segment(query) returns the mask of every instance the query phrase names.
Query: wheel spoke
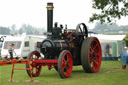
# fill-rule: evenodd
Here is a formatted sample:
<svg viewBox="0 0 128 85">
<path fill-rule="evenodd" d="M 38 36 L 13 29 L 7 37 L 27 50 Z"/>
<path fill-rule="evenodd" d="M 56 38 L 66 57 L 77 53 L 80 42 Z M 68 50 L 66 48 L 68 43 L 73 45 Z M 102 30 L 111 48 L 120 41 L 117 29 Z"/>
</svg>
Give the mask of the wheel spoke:
<svg viewBox="0 0 128 85">
<path fill-rule="evenodd" d="M 80 26 L 80 30 L 82 34 L 82 30 Z"/>
<path fill-rule="evenodd" d="M 90 62 L 94 61 L 93 60 L 93 57 L 89 57 Z"/>
<path fill-rule="evenodd" d="M 67 55 L 67 58 L 66 63 L 68 63 L 70 61 L 69 58 L 70 55 Z"/>
<path fill-rule="evenodd" d="M 39 69 L 38 65 L 37 67 L 36 65 L 36 73 L 38 73 Z"/>
<path fill-rule="evenodd" d="M 65 68 L 63 67 L 62 67 L 62 71 L 63 73 Z"/>
<path fill-rule="evenodd" d="M 96 44 L 93 48 L 94 51 L 98 46 L 98 44 Z"/>
<path fill-rule="evenodd" d="M 90 47 L 90 53 L 93 53 L 94 51 L 92 47 Z"/>
<path fill-rule="evenodd" d="M 98 53 L 96 53 L 96 57 L 99 57 L 101 55 Z"/>
<path fill-rule="evenodd" d="M 66 62 L 64 58 L 63 57 L 62 64 L 62 72 L 64 72 L 64 70 L 66 67 Z"/>
<path fill-rule="evenodd" d="M 93 59 L 93 64 L 94 62 L 97 66 L 98 65 L 98 61 L 94 60 Z"/>
<path fill-rule="evenodd" d="M 66 73 L 68 71 L 69 67 L 70 66 L 66 66 Z"/>
<path fill-rule="evenodd" d="M 93 70 L 94 72 L 96 70 L 94 64 L 92 68 Z"/>
<path fill-rule="evenodd" d="M 66 60 L 64 59 L 63 58 L 62 64 L 65 65 L 66 64 Z"/>
</svg>

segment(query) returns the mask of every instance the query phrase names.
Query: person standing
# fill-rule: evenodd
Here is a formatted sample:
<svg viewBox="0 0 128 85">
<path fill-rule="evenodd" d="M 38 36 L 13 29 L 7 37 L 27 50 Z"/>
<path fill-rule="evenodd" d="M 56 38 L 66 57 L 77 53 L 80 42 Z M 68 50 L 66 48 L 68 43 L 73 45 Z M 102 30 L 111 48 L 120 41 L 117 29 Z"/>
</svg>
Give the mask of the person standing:
<svg viewBox="0 0 128 85">
<path fill-rule="evenodd" d="M 127 47 L 123 47 L 125 48 L 121 49 L 121 55 L 122 65 L 122 69 L 126 69 L 127 60 L 128 54 L 128 48 Z"/>
<path fill-rule="evenodd" d="M 14 44 L 12 44 L 14 43 L 10 44 L 8 48 L 8 52 L 10 56 L 11 61 L 13 58 L 13 53 L 15 53 L 16 54 L 14 50 Z"/>
</svg>

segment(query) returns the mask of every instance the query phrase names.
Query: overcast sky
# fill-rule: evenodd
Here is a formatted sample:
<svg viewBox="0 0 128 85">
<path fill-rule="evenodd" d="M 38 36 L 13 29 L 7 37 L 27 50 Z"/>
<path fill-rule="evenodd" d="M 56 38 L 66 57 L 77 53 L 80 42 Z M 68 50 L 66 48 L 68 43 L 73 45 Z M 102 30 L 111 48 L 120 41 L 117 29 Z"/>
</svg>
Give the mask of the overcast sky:
<svg viewBox="0 0 128 85">
<path fill-rule="evenodd" d="M 54 4 L 54 22 L 59 22 L 59 23 L 64 25 L 67 24 L 69 28 L 75 28 L 78 23 L 84 22 L 89 28 L 93 28 L 95 25 L 95 23 L 91 24 L 92 23 L 88 23 L 90 17 L 94 11 L 92 8 L 92 0 L 0 0 L 0 26 L 4 26 L 8 27 L 12 25 L 12 24 L 16 24 L 17 28 L 18 28 L 23 24 L 31 24 L 32 26 L 39 27 L 47 27 L 47 12 L 46 8 L 47 2 L 53 2 Z M 122 25 L 126 25 L 128 21 L 128 16 L 127 18 L 123 18 L 123 19 L 117 22 L 118 24 Z"/>
</svg>

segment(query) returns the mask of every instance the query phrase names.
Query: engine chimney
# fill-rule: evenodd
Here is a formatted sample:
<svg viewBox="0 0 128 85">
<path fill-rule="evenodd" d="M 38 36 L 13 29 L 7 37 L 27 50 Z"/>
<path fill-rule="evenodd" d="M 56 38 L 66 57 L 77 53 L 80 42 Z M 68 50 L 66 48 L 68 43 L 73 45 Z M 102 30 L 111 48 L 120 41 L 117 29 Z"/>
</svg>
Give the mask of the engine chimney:
<svg viewBox="0 0 128 85">
<path fill-rule="evenodd" d="M 52 33 L 53 25 L 53 10 L 54 6 L 53 8 L 53 3 L 47 3 L 47 8 L 46 6 L 47 10 L 47 32 L 48 32 Z"/>
</svg>

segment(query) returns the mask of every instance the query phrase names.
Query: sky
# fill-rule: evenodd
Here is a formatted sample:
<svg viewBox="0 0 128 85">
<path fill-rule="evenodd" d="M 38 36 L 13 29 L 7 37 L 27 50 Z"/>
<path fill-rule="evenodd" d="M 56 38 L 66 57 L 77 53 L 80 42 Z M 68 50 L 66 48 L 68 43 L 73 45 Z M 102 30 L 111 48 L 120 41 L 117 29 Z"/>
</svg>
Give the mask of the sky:
<svg viewBox="0 0 128 85">
<path fill-rule="evenodd" d="M 82 22 L 86 24 L 89 28 L 94 28 L 95 24 L 96 23 L 89 23 L 89 17 L 91 17 L 94 12 L 94 9 L 92 9 L 92 0 L 0 0 L 0 26 L 10 27 L 14 24 L 16 24 L 16 28 L 19 29 L 22 24 L 31 24 L 32 26 L 42 28 L 42 27 L 45 28 L 47 27 L 47 12 L 46 5 L 47 7 L 47 2 L 53 2 L 54 6 L 54 22 L 58 22 L 59 24 L 63 24 L 63 25 L 67 24 L 68 26 L 68 28 L 72 28 L 75 29 L 77 25 L 77 24 Z M 118 21 L 117 20 L 117 24 L 122 25 L 126 25 L 128 21 L 128 17 L 126 17 L 122 19 Z"/>
</svg>

